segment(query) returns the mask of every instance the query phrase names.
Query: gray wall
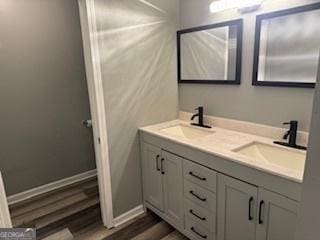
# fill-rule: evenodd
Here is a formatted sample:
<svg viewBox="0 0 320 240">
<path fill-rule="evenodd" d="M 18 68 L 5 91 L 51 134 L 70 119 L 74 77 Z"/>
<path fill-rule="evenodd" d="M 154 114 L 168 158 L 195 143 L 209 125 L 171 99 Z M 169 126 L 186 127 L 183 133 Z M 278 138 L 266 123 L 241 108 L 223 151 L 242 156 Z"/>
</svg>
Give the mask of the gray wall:
<svg viewBox="0 0 320 240">
<path fill-rule="evenodd" d="M 0 0 L 0 121 L 0 170 L 3 174 L 8 196 L 16 193 L 54 181 L 75 175 L 95 168 L 94 153 L 92 143 L 92 132 L 82 126 L 81 120 L 90 118 L 89 105 L 82 44 L 79 13 L 77 0 Z"/>
<path fill-rule="evenodd" d="M 319 146 L 320 144 L 320 64 L 319 66 L 317 86 L 315 94 L 313 111 L 311 127 L 308 153 L 304 176 L 301 207 L 299 219 L 297 226 L 296 240 L 314 240 L 319 238 L 320 217 L 319 213 L 320 191 L 320 160 L 319 162 L 320 150 Z"/>
<path fill-rule="evenodd" d="M 257 87 L 251 85 L 252 78 L 255 20 L 256 15 L 259 14 L 317 2 L 316 0 L 293 0 L 287 1 L 269 0 L 264 2 L 262 8 L 256 12 L 241 15 L 235 10 L 226 11 L 221 13 L 213 14 L 209 11 L 210 0 L 182 0 L 180 6 L 180 24 L 182 29 L 234 19 L 243 18 L 244 20 L 243 49 L 242 84 L 238 86 L 206 85 L 191 85 L 183 84 L 179 85 L 179 90 L 180 110 L 187 111 L 194 111 L 194 108 L 200 105 L 204 105 L 207 114 L 222 117 L 259 123 L 275 126 L 281 126 L 282 122 L 289 120 L 295 119 L 300 121 L 301 130 L 308 130 L 310 122 L 311 114 L 312 102 L 314 90 L 310 89 Z"/>
<path fill-rule="evenodd" d="M 176 74 L 176 48 L 175 33 L 177 29 L 178 0 L 148 0 L 149 4 L 136 0 L 95 0 L 102 73 L 107 119 L 109 150 L 111 169 L 111 178 L 114 212 L 115 217 L 137 206 L 142 203 L 141 185 L 140 150 L 138 132 L 138 127 L 173 119 L 177 117 L 178 100 Z"/>
</svg>

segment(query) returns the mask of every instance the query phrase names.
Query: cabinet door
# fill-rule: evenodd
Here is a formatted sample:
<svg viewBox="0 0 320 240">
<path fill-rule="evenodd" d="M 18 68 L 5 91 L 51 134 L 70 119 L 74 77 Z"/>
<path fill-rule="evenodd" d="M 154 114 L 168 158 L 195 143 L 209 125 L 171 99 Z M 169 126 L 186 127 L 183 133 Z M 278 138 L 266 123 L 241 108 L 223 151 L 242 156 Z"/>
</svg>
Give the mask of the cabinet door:
<svg viewBox="0 0 320 240">
<path fill-rule="evenodd" d="M 226 176 L 219 174 L 218 177 L 218 216 L 217 214 L 218 222 L 217 230 L 218 232 L 218 240 L 255 240 L 255 235 L 256 219 L 257 199 L 258 191 L 256 187 L 251 185 Z"/>
<path fill-rule="evenodd" d="M 143 143 L 142 150 L 142 164 L 143 168 L 142 170 L 143 178 L 144 200 L 146 201 L 158 209 L 162 211 L 164 210 L 163 199 L 163 184 L 161 170 L 161 149 L 152 145 Z"/>
<path fill-rule="evenodd" d="M 170 221 L 178 227 L 182 227 L 183 219 L 183 174 L 182 167 L 183 159 L 175 155 L 171 154 L 167 152 L 163 152 L 163 157 L 165 160 L 163 167 L 164 177 L 164 204 L 165 214 Z"/>
<path fill-rule="evenodd" d="M 299 203 L 283 196 L 263 189 L 259 189 L 259 210 L 257 214 L 258 221 L 257 230 L 257 240 L 277 240 L 294 239 L 294 236 L 296 227 Z"/>
</svg>

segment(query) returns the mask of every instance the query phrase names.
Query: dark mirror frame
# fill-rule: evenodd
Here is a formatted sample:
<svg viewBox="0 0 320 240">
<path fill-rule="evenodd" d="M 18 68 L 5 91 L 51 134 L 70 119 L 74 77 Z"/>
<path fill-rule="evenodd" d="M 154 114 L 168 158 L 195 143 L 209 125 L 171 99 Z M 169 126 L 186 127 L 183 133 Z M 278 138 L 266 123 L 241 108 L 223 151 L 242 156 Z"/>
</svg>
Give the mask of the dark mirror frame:
<svg viewBox="0 0 320 240">
<path fill-rule="evenodd" d="M 242 53 L 242 45 L 243 23 L 243 19 L 238 19 L 236 20 L 228 21 L 209 25 L 198 27 L 177 31 L 177 54 L 178 66 L 177 64 L 178 72 L 178 83 L 197 84 L 218 84 L 239 85 L 241 82 L 241 75 Z M 196 32 L 216 28 L 223 27 L 226 26 L 237 26 L 237 36 L 236 67 L 235 72 L 236 80 L 220 80 L 216 79 L 210 80 L 204 80 L 198 79 L 200 80 L 190 79 L 181 79 L 181 35 L 188 33 Z"/>
<path fill-rule="evenodd" d="M 263 20 L 270 19 L 283 16 L 291 15 L 320 9 L 320 3 L 316 3 L 314 4 L 304 5 L 304 6 L 292 8 L 284 10 L 277 11 L 265 14 L 259 15 L 256 18 L 255 42 L 254 49 L 254 59 L 253 68 L 252 85 L 257 86 L 283 87 L 307 88 L 315 88 L 315 83 L 284 82 L 264 81 L 258 81 L 259 60 L 260 48 L 261 26 Z"/>
</svg>

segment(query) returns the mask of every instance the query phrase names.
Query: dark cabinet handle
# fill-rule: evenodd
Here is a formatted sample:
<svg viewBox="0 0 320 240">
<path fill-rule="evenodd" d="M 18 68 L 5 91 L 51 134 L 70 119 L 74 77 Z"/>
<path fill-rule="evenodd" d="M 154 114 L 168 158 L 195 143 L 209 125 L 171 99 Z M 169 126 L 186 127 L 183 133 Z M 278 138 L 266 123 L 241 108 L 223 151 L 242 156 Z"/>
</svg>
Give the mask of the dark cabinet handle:
<svg viewBox="0 0 320 240">
<path fill-rule="evenodd" d="M 207 220 L 206 219 L 205 217 L 201 217 L 195 213 L 194 213 L 192 209 L 189 210 L 190 214 L 191 214 L 199 219 L 203 221 Z"/>
<path fill-rule="evenodd" d="M 165 173 L 164 168 L 164 164 L 163 163 L 165 159 L 163 157 L 161 160 L 161 174 L 164 175 Z"/>
<path fill-rule="evenodd" d="M 206 178 L 203 178 L 194 174 L 191 170 L 189 173 L 189 176 L 190 174 L 193 178 L 194 177 L 202 181 L 206 181 Z"/>
<path fill-rule="evenodd" d="M 264 204 L 264 203 L 263 199 L 261 202 L 260 200 L 259 209 L 259 224 L 263 224 L 262 215 L 262 208 Z"/>
<path fill-rule="evenodd" d="M 252 204 L 254 199 L 252 196 L 249 200 L 249 209 L 248 213 L 249 217 L 249 221 L 252 221 L 253 219 L 251 211 L 252 211 Z"/>
<path fill-rule="evenodd" d="M 196 231 L 194 227 L 191 227 L 190 230 L 200 237 L 204 239 L 207 239 L 207 235 L 203 235 L 197 231 Z"/>
<path fill-rule="evenodd" d="M 189 192 L 189 193 L 198 199 L 204 202 L 208 199 L 204 198 L 203 198 L 194 193 L 191 189 Z"/>
<path fill-rule="evenodd" d="M 156 170 L 159 171 L 161 170 L 159 166 L 159 161 L 160 155 L 157 155 L 156 158 Z"/>
</svg>

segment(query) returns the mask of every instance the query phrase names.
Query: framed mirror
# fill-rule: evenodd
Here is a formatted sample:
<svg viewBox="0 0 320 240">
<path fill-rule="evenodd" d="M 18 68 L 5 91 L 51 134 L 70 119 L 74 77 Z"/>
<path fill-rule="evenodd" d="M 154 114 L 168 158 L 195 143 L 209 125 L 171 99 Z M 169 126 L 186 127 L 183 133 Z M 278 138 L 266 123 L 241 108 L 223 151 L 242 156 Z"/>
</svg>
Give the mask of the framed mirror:
<svg viewBox="0 0 320 240">
<path fill-rule="evenodd" d="M 183 30 L 177 32 L 178 58 L 178 83 L 194 83 L 217 84 L 240 84 L 241 76 L 242 39 L 242 20 L 235 20 L 226 22 Z"/>
<path fill-rule="evenodd" d="M 253 78 L 253 85 L 264 86 L 297 87 L 313 88 L 316 82 L 319 59 L 320 43 L 320 3 L 319 3 L 304 6 L 275 12 L 257 16 L 256 27 L 256 34 L 254 55 Z"/>
</svg>

